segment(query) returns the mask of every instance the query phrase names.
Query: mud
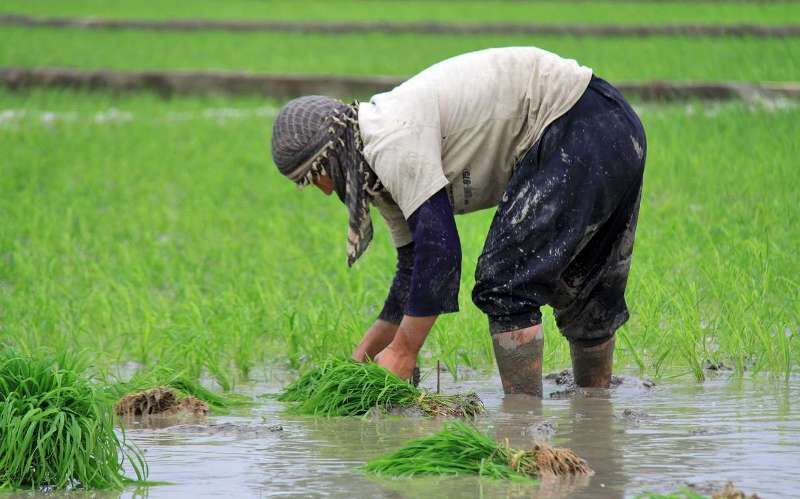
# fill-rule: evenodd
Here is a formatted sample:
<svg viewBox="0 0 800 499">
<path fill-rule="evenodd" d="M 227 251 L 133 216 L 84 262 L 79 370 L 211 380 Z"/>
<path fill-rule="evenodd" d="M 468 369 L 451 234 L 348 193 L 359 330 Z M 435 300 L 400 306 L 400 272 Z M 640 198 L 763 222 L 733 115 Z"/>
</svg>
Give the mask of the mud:
<svg viewBox="0 0 800 499">
<path fill-rule="evenodd" d="M 532 425 L 525 430 L 525 434 L 536 441 L 547 441 L 552 439 L 557 433 L 557 425 L 549 421 L 544 421 L 539 423 Z"/>
<path fill-rule="evenodd" d="M 215 436 L 230 436 L 242 438 L 259 438 L 269 435 L 278 434 L 284 431 L 283 425 L 277 424 L 270 425 L 258 424 L 245 424 L 241 425 L 232 423 L 214 423 L 206 425 L 186 424 L 173 426 L 167 429 L 160 430 L 172 433 L 197 434 L 203 434 Z"/>
<path fill-rule="evenodd" d="M 177 415 L 206 416 L 209 411 L 209 406 L 203 401 L 191 396 L 181 398 L 172 390 L 165 388 L 158 387 L 147 390 L 130 394 L 123 397 L 115 404 L 114 409 L 117 416 L 129 417 L 152 416 L 173 416 Z"/>
<path fill-rule="evenodd" d="M 578 387 L 575 383 L 572 370 L 566 369 L 559 372 L 547 374 L 544 379 L 551 382 L 561 388 L 550 393 L 549 397 L 553 399 L 586 398 L 599 397 L 603 397 L 607 396 L 607 391 L 602 389 Z M 610 383 L 610 389 L 615 389 L 623 385 L 627 388 L 637 389 L 644 391 L 648 391 L 656 386 L 655 382 L 647 378 L 643 379 L 631 376 L 626 376 L 612 375 Z"/>
<path fill-rule="evenodd" d="M 645 412 L 637 409 L 625 408 L 620 415 L 620 418 L 625 421 L 634 424 L 638 424 L 645 420 L 649 418 L 649 415 Z"/>
<path fill-rule="evenodd" d="M 117 92 L 152 91 L 164 97 L 175 95 L 256 95 L 280 99 L 316 94 L 347 98 L 354 96 L 367 96 L 386 91 L 402 83 L 405 77 L 358 76 L 332 76 L 264 74 L 230 71 L 135 71 L 93 70 L 47 67 L 34 68 L 6 67 L 0 69 L 0 84 L 13 90 L 39 87 L 97 89 Z M 756 102 L 765 99 L 800 98 L 800 85 L 789 83 L 697 82 L 655 81 L 654 82 L 630 83 L 622 82 L 615 85 L 626 97 L 659 102 L 696 99 L 707 100 L 741 100 Z"/>
</svg>

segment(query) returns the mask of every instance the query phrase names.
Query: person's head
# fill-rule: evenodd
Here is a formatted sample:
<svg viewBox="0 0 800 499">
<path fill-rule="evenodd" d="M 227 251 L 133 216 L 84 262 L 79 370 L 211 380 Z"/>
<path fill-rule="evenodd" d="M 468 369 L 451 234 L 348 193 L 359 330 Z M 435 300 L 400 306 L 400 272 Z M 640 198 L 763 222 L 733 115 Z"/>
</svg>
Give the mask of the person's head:
<svg viewBox="0 0 800 499">
<path fill-rule="evenodd" d="M 337 190 L 334 176 L 341 172 L 339 168 L 333 168 L 332 162 L 338 163 L 336 135 L 333 130 L 337 116 L 346 114 L 350 106 L 336 99 L 324 96 L 306 96 L 292 100 L 281 109 L 273 125 L 271 144 L 273 161 L 283 175 L 301 187 L 313 184 L 328 195 Z"/>
<path fill-rule="evenodd" d="M 361 137 L 358 122 L 358 103 L 349 105 L 333 98 L 322 96 L 305 96 L 290 101 L 279 112 L 273 126 L 271 142 L 273 161 L 281 173 L 299 186 L 313 184 L 327 194 L 334 192 L 347 207 L 349 218 L 347 254 L 349 266 L 365 251 L 372 237 L 372 228 L 369 213 L 369 201 L 382 187 L 380 181 L 363 156 Z"/>
</svg>

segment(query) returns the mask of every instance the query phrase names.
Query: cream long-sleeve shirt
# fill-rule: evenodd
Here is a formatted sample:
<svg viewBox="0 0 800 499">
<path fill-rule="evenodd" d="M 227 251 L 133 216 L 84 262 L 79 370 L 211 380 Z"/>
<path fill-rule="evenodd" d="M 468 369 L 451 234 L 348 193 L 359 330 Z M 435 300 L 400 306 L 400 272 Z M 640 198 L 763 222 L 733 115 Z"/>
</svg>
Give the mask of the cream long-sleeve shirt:
<svg viewBox="0 0 800 499">
<path fill-rule="evenodd" d="M 394 243 L 398 248 L 412 241 L 406 220 L 424 201 L 446 186 L 454 213 L 459 214 L 496 206 L 517 162 L 540 137 L 547 126 L 571 108 L 586 90 L 592 75 L 590 68 L 535 47 L 510 47 L 481 50 L 454 57 L 433 65 L 389 92 L 376 95 L 368 102 L 360 104 L 358 117 L 364 146 L 364 156 L 383 183 L 386 191 L 374 201 L 389 226 Z"/>
</svg>

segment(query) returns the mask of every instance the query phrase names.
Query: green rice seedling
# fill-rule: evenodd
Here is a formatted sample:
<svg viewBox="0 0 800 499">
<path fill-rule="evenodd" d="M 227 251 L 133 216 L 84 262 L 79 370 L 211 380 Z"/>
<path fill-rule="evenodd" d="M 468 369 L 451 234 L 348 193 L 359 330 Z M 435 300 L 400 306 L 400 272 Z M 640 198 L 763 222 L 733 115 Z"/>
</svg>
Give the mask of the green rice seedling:
<svg viewBox="0 0 800 499">
<path fill-rule="evenodd" d="M 123 472 L 123 464 L 127 459 L 139 481 L 146 479 L 147 467 L 141 452 L 114 432 L 114 417 L 110 407 L 98 396 L 93 385 L 74 367 L 65 355 L 57 358 L 24 356 L 11 349 L 2 349 L 0 353 L 0 489 L 64 489 L 78 487 L 96 489 L 119 489 L 132 482 Z"/>
<path fill-rule="evenodd" d="M 332 359 L 325 362 L 322 366 L 308 371 L 302 375 L 296 380 L 286 387 L 278 396 L 277 400 L 285 402 L 301 402 L 307 400 L 327 371 L 334 367 L 338 363 Z"/>
<path fill-rule="evenodd" d="M 223 10 L 212 0 L 194 0 L 189 11 L 181 0 L 149 0 L 137 2 L 110 2 L 102 0 L 75 0 L 68 2 L 53 0 L 41 0 L 34 2 L 23 0 L 4 0 L 3 11 L 51 16 L 94 16 L 142 19 L 198 18 L 301 21 L 432 21 L 480 23 L 487 22 L 524 22 L 528 20 L 538 23 L 626 24 L 703 23 L 723 24 L 736 23 L 781 24 L 800 15 L 800 8 L 795 2 L 716 2 L 632 2 L 628 1 L 598 2 L 485 2 L 442 0 L 419 0 L 386 2 L 381 0 L 345 0 L 296 2 L 289 0 L 273 0 L 269 2 L 255 2 L 248 0 L 227 0 Z"/>
<path fill-rule="evenodd" d="M 335 36 L 305 33 L 287 33 L 161 32 L 157 38 L 150 33 L 134 30 L 96 30 L 80 32 L 55 28 L 0 27 L 0 37 L 8 42 L 0 46 L 0 64 L 7 66 L 66 66 L 89 69 L 140 70 L 184 69 L 229 70 L 276 73 L 409 76 L 436 62 L 465 52 L 500 46 L 533 45 L 580 61 L 611 82 L 661 79 L 682 80 L 791 81 L 799 79 L 800 69 L 796 64 L 787 63 L 800 48 L 800 40 L 794 37 L 765 39 L 752 38 L 626 37 L 594 38 L 590 44 L 583 38 L 510 34 L 438 35 L 365 33 Z M 261 57 L 264 47 L 270 47 L 270 58 Z M 723 65 L 713 63 L 723 59 L 729 62 Z M 319 58 L 318 53 L 326 53 L 326 58 Z"/>
<path fill-rule="evenodd" d="M 374 363 L 359 363 L 349 360 L 331 359 L 318 369 L 310 371 L 293 383 L 279 396 L 279 400 L 297 402 L 292 411 L 302 414 L 330 416 L 345 416 L 362 415 L 376 407 L 383 409 L 402 408 L 416 408 L 426 415 L 442 416 L 470 417 L 483 412 L 483 405 L 474 393 L 462 395 L 446 395 L 429 393 L 416 387 Z"/>
<path fill-rule="evenodd" d="M 509 447 L 507 442 L 499 443 L 470 425 L 460 421 L 452 421 L 445 424 L 440 431 L 430 436 L 413 440 L 398 450 L 388 455 L 368 462 L 363 468 L 365 472 L 394 477 L 425 475 L 475 475 L 498 479 L 534 479 L 544 475 L 562 476 L 592 473 L 587 464 L 569 449 L 555 448 L 539 443 L 529 450 L 516 450 Z"/>
<path fill-rule="evenodd" d="M 129 381 L 111 385 L 108 389 L 109 395 L 115 399 L 134 393 L 157 388 L 168 389 L 175 392 L 175 396 L 180 399 L 190 396 L 207 403 L 210 408 L 217 413 L 226 413 L 235 408 L 247 407 L 253 403 L 252 399 L 244 395 L 229 393 L 224 394 L 216 393 L 204 387 L 198 382 L 178 371 L 165 367 L 160 367 L 154 370 L 144 373 L 137 373 Z"/>
<path fill-rule="evenodd" d="M 347 226 L 346 212 L 313 192 L 298 193 L 269 162 L 265 136 L 279 103 L 248 97 L 178 97 L 163 101 L 153 95 L 56 90 L 0 91 L 5 108 L 1 132 L 5 155 L 0 183 L 0 303 L 2 336 L 25 351 L 91 349 L 93 369 L 107 372 L 126 362 L 169 367 L 196 380 L 195 374 L 222 372 L 234 383 L 247 377 L 246 366 L 266 366 L 270 371 L 321 365 L 329 357 L 346 357 L 372 322 L 394 272 L 396 256 L 384 223 L 377 219 L 370 255 L 350 270 L 343 263 L 341 228 Z M 790 102 L 767 105 L 717 104 L 646 105 L 639 107 L 649 137 L 648 163 L 628 296 L 631 318 L 621 330 L 614 364 L 617 369 L 639 366 L 642 375 L 654 377 L 696 373 L 706 359 L 733 367 L 737 376 L 749 371 L 782 377 L 797 374 L 800 363 L 800 271 L 797 197 L 799 142 L 790 140 L 800 116 L 800 108 Z M 465 217 L 456 217 L 463 253 L 460 313 L 441 316 L 422 353 L 424 359 L 441 359 L 448 367 L 494 368 L 494 356 L 483 313 L 469 301 L 475 267 L 494 213 L 490 209 Z M 561 369 L 570 363 L 568 343 L 559 338 L 551 309 L 544 307 L 545 371 Z M 102 122 L 109 109 L 132 115 L 130 121 Z M 113 178 L 108 176 L 109 150 L 122 159 Z M 331 270 L 315 279 L 300 279 L 320 268 Z M 770 58 L 757 60 L 772 69 Z"/>
</svg>

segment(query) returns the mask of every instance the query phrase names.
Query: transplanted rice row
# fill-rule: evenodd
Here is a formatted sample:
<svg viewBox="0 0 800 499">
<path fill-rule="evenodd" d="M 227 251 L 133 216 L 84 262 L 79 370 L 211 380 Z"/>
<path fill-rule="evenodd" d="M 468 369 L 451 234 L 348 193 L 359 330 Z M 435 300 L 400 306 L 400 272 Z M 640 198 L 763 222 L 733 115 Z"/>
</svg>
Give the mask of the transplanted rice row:
<svg viewBox="0 0 800 499">
<path fill-rule="evenodd" d="M 416 387 L 374 363 L 359 363 L 347 360 L 331 359 L 319 368 L 309 371 L 285 389 L 277 399 L 296 403 L 291 408 L 292 412 L 302 414 L 328 416 L 352 416 L 363 415 L 375 408 L 387 410 L 404 408 L 417 409 L 429 416 L 471 417 L 483 412 L 483 405 L 475 393 L 451 395 L 429 393 Z"/>
<path fill-rule="evenodd" d="M 123 362 L 170 367 L 196 382 L 202 372 L 232 387 L 265 365 L 282 370 L 321 365 L 328 357 L 347 357 L 380 310 L 393 275 L 396 255 L 384 223 L 376 219 L 374 241 L 364 258 L 348 270 L 340 235 L 348 220 L 337 200 L 295 191 L 268 162 L 266 134 L 278 103 L 258 98 L 177 98 L 165 101 L 147 93 L 118 96 L 103 92 L 47 91 L 12 92 L 0 88 L 0 130 L 4 156 L 0 178 L 0 332 L 6 341 L 27 351 L 91 349 L 97 369 L 110 371 Z M 705 362 L 732 367 L 737 374 L 767 372 L 782 376 L 796 371 L 800 357 L 800 264 L 794 248 L 800 247 L 800 213 L 796 201 L 800 142 L 784 140 L 796 132 L 800 109 L 792 101 L 759 104 L 693 104 L 638 107 L 648 134 L 648 164 L 627 299 L 632 318 L 618 333 L 616 368 L 637 367 L 649 377 L 686 373 L 702 378 Z M 438 360 L 451 368 L 487 368 L 495 362 L 485 317 L 470 301 L 474 268 L 494 212 L 488 210 L 458 221 L 463 257 L 459 313 L 440 317 L 422 352 L 421 365 L 428 368 Z M 563 368 L 570 360 L 567 342 L 560 337 L 550 310 L 544 309 L 545 372 Z M 110 176 L 109 154 L 121 162 Z"/>
<path fill-rule="evenodd" d="M 436 62 L 465 52 L 500 46 L 536 46 L 576 60 L 610 82 L 659 80 L 736 81 L 800 81 L 800 60 L 794 55 L 800 51 L 800 37 L 782 39 L 651 37 L 643 39 L 629 38 L 579 38 L 566 36 L 369 34 L 335 36 L 316 34 L 292 33 L 159 32 L 155 37 L 152 32 L 98 30 L 82 31 L 47 28 L 0 27 L 0 66 L 40 67 L 45 66 L 91 69 L 140 70 L 178 69 L 185 70 L 223 70 L 273 73 L 409 76 Z"/>
<path fill-rule="evenodd" d="M 510 448 L 507 442 L 500 443 L 468 424 L 458 421 L 445 423 L 438 433 L 411 441 L 395 452 L 368 462 L 363 468 L 365 472 L 392 477 L 409 477 L 423 475 L 475 475 L 497 479 L 534 479 L 544 476 L 566 476 L 591 474 L 591 470 L 585 461 L 568 449 L 554 448 L 546 444 L 538 443 L 528 450 L 518 450 Z"/>
<path fill-rule="evenodd" d="M 222 10 L 214 0 L 196 0 L 191 3 L 191 15 L 187 11 L 186 4 L 180 0 L 127 2 L 109 2 L 101 0 L 75 0 L 68 2 L 52 0 L 41 0 L 34 2 L 23 0 L 4 0 L 3 5 L 5 11 L 43 15 L 98 16 L 143 19 L 185 18 L 190 17 L 228 19 L 321 20 L 437 21 L 492 22 L 502 21 L 547 23 L 574 22 L 595 24 L 682 23 L 750 23 L 779 24 L 798 17 L 800 9 L 794 2 L 757 2 L 617 1 L 588 2 L 580 1 L 483 2 L 472 1 L 428 0 L 396 1 L 362 0 L 308 1 L 301 3 L 289 0 L 273 0 L 269 2 L 257 2 L 245 0 L 228 0 Z"/>
</svg>

